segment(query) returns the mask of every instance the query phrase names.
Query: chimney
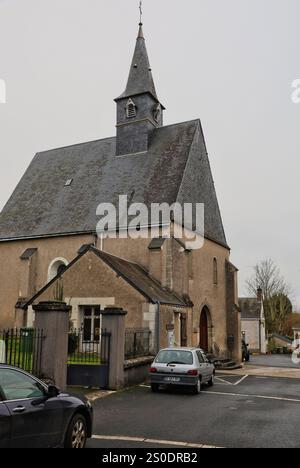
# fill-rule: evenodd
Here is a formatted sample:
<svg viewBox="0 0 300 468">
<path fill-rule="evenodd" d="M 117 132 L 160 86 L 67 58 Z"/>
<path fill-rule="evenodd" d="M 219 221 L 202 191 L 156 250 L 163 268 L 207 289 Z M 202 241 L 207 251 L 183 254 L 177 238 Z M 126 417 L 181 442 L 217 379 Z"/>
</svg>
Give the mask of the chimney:
<svg viewBox="0 0 300 468">
<path fill-rule="evenodd" d="M 260 302 L 262 302 L 263 298 L 263 292 L 262 288 L 258 288 L 257 291 L 257 300 Z"/>
</svg>

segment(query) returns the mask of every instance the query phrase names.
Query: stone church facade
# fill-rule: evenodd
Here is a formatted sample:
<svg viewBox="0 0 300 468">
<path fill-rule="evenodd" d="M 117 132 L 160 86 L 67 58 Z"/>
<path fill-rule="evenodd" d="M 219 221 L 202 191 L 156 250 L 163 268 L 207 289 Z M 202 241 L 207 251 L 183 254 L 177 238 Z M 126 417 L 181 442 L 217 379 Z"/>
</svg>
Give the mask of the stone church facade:
<svg viewBox="0 0 300 468">
<path fill-rule="evenodd" d="M 63 297 L 73 308 L 71 320 L 74 327 L 85 328 L 92 340 L 101 323 L 99 316 L 102 308 L 113 305 L 127 310 L 126 323 L 127 328 L 151 328 L 153 351 L 168 345 L 171 337 L 176 345 L 200 346 L 207 351 L 239 360 L 241 352 L 241 331 L 237 292 L 237 270 L 230 262 L 230 251 L 225 236 L 201 124 L 199 120 L 163 126 L 164 107 L 157 97 L 141 24 L 125 92 L 116 99 L 117 111 L 116 137 L 71 146 L 37 154 L 0 215 L 0 328 L 19 326 L 31 326 L 34 320 L 32 305 L 37 302 L 54 298 L 58 289 L 63 290 Z M 170 237 L 165 237 L 166 226 L 158 226 L 156 236 L 152 238 L 110 238 L 105 235 L 97 235 L 97 208 L 100 203 L 110 203 L 117 207 L 119 195 L 127 195 L 130 204 L 141 203 L 150 208 L 153 203 L 193 203 L 203 203 L 205 210 L 205 230 L 203 248 L 192 250 L 184 238 L 178 239 L 173 235 L 175 220 L 169 218 Z M 149 225 L 142 228 L 143 233 L 148 232 Z"/>
</svg>

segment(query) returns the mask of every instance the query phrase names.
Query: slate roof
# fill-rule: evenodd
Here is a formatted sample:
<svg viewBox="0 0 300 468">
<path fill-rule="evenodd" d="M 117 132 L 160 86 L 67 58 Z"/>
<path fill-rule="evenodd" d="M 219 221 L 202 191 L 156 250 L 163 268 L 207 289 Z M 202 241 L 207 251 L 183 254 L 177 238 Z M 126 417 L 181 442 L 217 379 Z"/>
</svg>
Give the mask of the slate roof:
<svg viewBox="0 0 300 468">
<path fill-rule="evenodd" d="M 157 95 L 153 78 L 145 42 L 142 26 L 140 23 L 140 26 L 136 44 L 131 66 L 126 88 L 125 92 L 118 98 L 116 100 L 122 99 L 128 97 L 128 98 L 138 94 L 149 93 L 158 101 Z"/>
<path fill-rule="evenodd" d="M 164 305 L 170 305 L 178 307 L 192 307 L 192 303 L 188 300 L 181 298 L 174 293 L 162 287 L 160 283 L 150 276 L 148 272 L 138 264 L 121 258 L 99 250 L 92 246 L 85 245 L 80 251 L 80 254 L 60 273 L 41 289 L 32 297 L 27 301 L 22 304 L 18 303 L 18 307 L 27 308 L 59 278 L 61 277 L 78 262 L 78 260 L 88 252 L 94 253 L 97 257 L 103 261 L 121 277 L 150 301 L 153 303 L 159 302 Z"/>
<path fill-rule="evenodd" d="M 170 205 L 176 201 L 205 203 L 205 233 L 206 237 L 222 245 L 227 245 L 202 131 L 200 120 L 187 122 L 158 128 L 154 130 L 148 152 L 143 154 L 135 154 L 123 157 L 116 157 L 116 137 L 52 150 L 37 154 L 32 162 L 0 215 L 0 241 L 24 238 L 30 238 L 83 233 L 94 233 L 99 219 L 96 215 L 96 209 L 99 203 L 107 202 L 118 205 L 119 195 L 128 195 L 131 203 L 140 202 L 145 203 L 150 209 L 150 204 L 166 202 Z M 73 179 L 71 186 L 65 186 L 68 179 Z"/>
<path fill-rule="evenodd" d="M 260 319 L 261 315 L 261 302 L 258 301 L 257 298 L 239 298 L 239 304 L 241 311 L 241 316 L 242 320 L 245 319 Z"/>
<path fill-rule="evenodd" d="M 162 304 L 177 305 L 175 306 L 187 307 L 187 303 L 173 292 L 171 292 L 166 289 L 162 288 L 161 284 L 151 277 L 150 277 L 148 272 L 138 264 L 112 255 L 102 251 L 92 248 L 91 250 L 101 259 L 111 267 L 114 271 L 125 279 L 132 286 L 140 292 L 153 303 L 158 301 Z"/>
</svg>

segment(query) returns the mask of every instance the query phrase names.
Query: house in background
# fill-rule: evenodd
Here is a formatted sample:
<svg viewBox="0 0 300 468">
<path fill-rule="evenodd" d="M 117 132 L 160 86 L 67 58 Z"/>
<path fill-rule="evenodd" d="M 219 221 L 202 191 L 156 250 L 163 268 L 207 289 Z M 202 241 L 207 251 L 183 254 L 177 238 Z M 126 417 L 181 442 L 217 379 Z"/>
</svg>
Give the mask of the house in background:
<svg viewBox="0 0 300 468">
<path fill-rule="evenodd" d="M 115 100 L 117 109 L 116 135 L 109 138 L 56 149 L 37 154 L 0 215 L 0 328 L 32 324 L 34 320 L 30 307 L 35 300 L 53 299 L 54 283 L 60 280 L 64 283 L 64 295 L 73 308 L 72 320 L 75 326 L 83 328 L 86 338 L 93 340 L 99 331 L 101 310 L 107 306 L 124 307 L 127 311 L 126 328 L 148 327 L 153 333 L 154 344 L 167 345 L 171 329 L 175 344 L 200 346 L 206 351 L 222 357 L 229 355 L 240 362 L 241 356 L 241 331 L 237 289 L 237 269 L 230 263 L 230 251 L 224 230 L 201 123 L 197 120 L 163 126 L 164 107 L 158 99 L 146 48 L 142 25 L 140 25 L 136 45 L 125 92 Z M 183 238 L 180 242 L 172 235 L 165 239 L 164 226 L 159 226 L 155 238 L 141 236 L 136 239 L 120 236 L 115 239 L 98 236 L 96 228 L 98 221 L 97 208 L 100 203 L 109 203 L 116 207 L 122 195 L 127 195 L 129 204 L 143 203 L 149 210 L 152 204 L 201 203 L 205 205 L 205 222 L 204 245 L 200 250 L 191 250 Z M 174 233 L 174 220 L 169 218 L 168 228 Z M 149 232 L 150 224 L 140 229 Z"/>
<path fill-rule="evenodd" d="M 241 322 L 242 334 L 245 338 L 245 342 L 249 345 L 249 351 L 265 354 L 267 351 L 267 334 L 262 293 L 263 292 L 259 289 L 255 298 L 239 298 L 239 305 L 241 312 Z"/>
<path fill-rule="evenodd" d="M 269 342 L 271 341 L 275 344 L 277 348 L 281 348 L 282 350 L 287 349 L 288 351 L 292 351 L 294 348 L 294 344 L 293 340 L 288 337 L 282 335 L 276 334 L 278 333 L 274 333 L 268 336 L 268 340 Z"/>
</svg>

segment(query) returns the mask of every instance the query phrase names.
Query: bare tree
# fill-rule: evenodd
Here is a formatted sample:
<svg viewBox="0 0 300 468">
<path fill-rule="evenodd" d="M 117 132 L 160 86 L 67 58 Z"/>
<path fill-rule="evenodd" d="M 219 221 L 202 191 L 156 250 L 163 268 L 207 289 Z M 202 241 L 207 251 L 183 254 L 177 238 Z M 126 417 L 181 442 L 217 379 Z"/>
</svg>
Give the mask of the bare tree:
<svg viewBox="0 0 300 468">
<path fill-rule="evenodd" d="M 269 299 L 275 295 L 282 294 L 288 296 L 290 292 L 290 288 L 286 283 L 277 266 L 272 259 L 269 258 L 262 261 L 254 267 L 254 272 L 252 276 L 246 280 L 246 285 L 249 293 L 256 296 L 258 288 L 261 288 L 265 300 Z"/>
<path fill-rule="evenodd" d="M 268 258 L 255 266 L 253 275 L 246 281 L 247 288 L 249 293 L 256 296 L 258 288 L 262 290 L 267 328 L 269 332 L 283 333 L 285 325 L 285 323 L 292 312 L 293 307 L 289 298 L 292 292 L 291 289 L 281 274 L 279 269 L 272 259 Z"/>
</svg>

